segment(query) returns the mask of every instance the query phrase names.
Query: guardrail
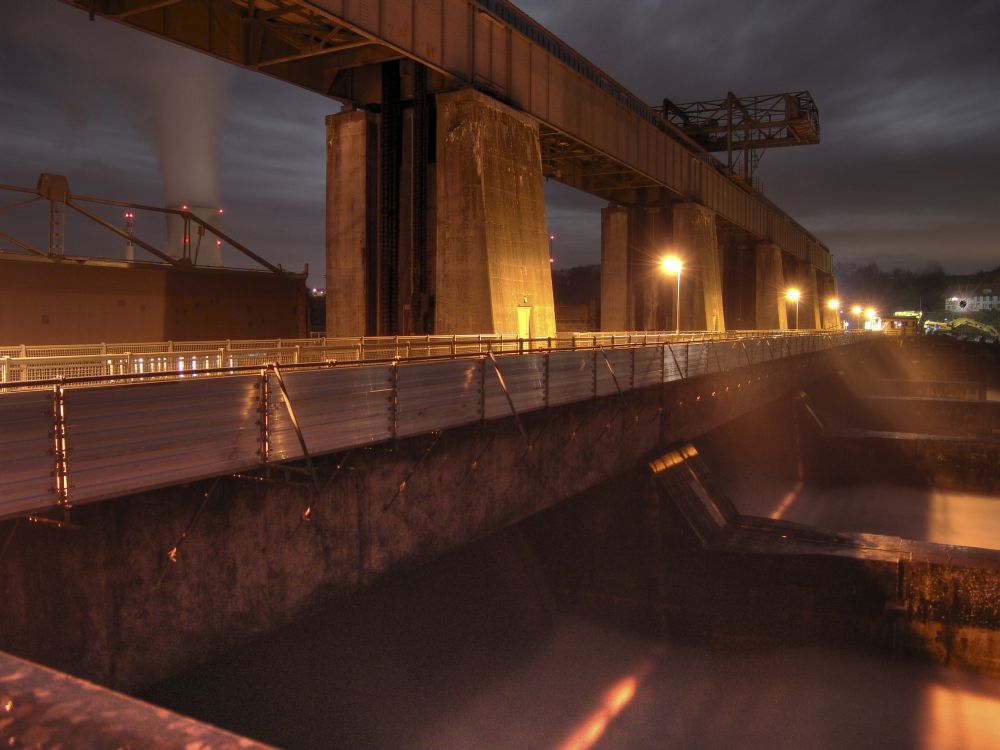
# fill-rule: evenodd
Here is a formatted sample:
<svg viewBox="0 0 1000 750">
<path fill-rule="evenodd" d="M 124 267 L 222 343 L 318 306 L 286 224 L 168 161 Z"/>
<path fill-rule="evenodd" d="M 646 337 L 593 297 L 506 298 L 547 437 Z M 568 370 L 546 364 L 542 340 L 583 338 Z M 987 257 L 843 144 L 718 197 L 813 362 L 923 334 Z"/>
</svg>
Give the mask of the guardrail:
<svg viewBox="0 0 1000 750">
<path fill-rule="evenodd" d="M 569 333 L 541 339 L 522 339 L 509 334 L 372 337 L 317 337 L 297 339 L 179 341 L 66 345 L 34 345 L 0 346 L 0 389 L 32 387 L 28 381 L 134 374 L 140 376 L 175 373 L 188 376 L 195 371 L 227 372 L 234 369 L 275 364 L 283 365 L 421 358 L 446 355 L 459 356 L 475 354 L 603 347 L 610 348 L 640 345 L 745 339 L 750 338 L 813 335 L 816 331 L 733 331 L 720 333 L 699 331 L 682 333 L 648 332 Z"/>
<path fill-rule="evenodd" d="M 859 340 L 858 334 L 815 333 L 804 335 L 763 336 L 680 342 L 661 341 L 614 346 L 530 349 L 531 342 L 487 342 L 489 346 L 511 345 L 516 351 L 470 355 L 430 355 L 410 361 L 395 358 L 344 363 L 282 365 L 157 374 L 144 383 L 134 374 L 59 379 L 0 394 L 0 518 L 87 503 L 134 492 L 257 468 L 273 463 L 318 455 L 594 398 L 812 352 Z"/>
</svg>

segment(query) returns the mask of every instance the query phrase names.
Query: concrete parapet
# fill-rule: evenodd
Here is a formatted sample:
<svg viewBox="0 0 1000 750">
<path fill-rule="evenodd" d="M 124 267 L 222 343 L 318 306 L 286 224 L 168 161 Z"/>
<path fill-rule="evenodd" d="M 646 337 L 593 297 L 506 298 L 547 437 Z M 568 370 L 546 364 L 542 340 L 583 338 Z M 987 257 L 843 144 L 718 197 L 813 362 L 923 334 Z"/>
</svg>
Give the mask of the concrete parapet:
<svg viewBox="0 0 1000 750">
<path fill-rule="evenodd" d="M 366 280 L 367 260 L 374 237 L 370 227 L 374 159 L 371 130 L 375 127 L 374 114 L 359 110 L 327 116 L 326 121 L 327 134 L 326 303 L 327 334 L 331 336 L 361 336 L 367 334 L 366 292 L 368 285 Z"/>
<path fill-rule="evenodd" d="M 785 289 L 785 279 L 780 246 L 772 243 L 759 243 L 755 246 L 756 260 L 756 328 L 762 330 L 788 330 L 787 310 L 784 299 Z"/>
<path fill-rule="evenodd" d="M 725 331 L 723 304 L 721 251 L 718 243 L 715 213 L 702 205 L 694 203 L 680 203 L 673 206 L 673 235 L 674 245 L 685 263 L 684 276 L 681 285 L 681 330 L 695 330 Z"/>
<path fill-rule="evenodd" d="M 538 122 L 470 88 L 437 96 L 437 243 L 435 332 L 440 333 L 509 333 L 545 337 L 556 333 L 542 178 Z"/>
</svg>

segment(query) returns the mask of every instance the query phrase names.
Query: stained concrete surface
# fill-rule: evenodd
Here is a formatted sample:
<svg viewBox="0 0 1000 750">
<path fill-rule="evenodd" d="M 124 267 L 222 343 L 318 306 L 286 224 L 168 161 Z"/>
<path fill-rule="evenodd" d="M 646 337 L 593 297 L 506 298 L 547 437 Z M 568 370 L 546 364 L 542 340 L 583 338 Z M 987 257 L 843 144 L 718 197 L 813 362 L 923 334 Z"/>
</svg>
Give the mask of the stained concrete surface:
<svg viewBox="0 0 1000 750">
<path fill-rule="evenodd" d="M 730 642 L 724 646 L 673 643 L 599 625 L 554 606 L 538 564 L 520 534 L 508 531 L 337 605 L 317 611 L 282 630 L 230 652 L 213 663 L 161 684 L 143 697 L 219 725 L 289 748 L 500 748 L 582 750 L 589 748 L 994 748 L 1000 744 L 1000 682 L 939 667 L 900 662 L 847 650 L 752 645 Z"/>
</svg>

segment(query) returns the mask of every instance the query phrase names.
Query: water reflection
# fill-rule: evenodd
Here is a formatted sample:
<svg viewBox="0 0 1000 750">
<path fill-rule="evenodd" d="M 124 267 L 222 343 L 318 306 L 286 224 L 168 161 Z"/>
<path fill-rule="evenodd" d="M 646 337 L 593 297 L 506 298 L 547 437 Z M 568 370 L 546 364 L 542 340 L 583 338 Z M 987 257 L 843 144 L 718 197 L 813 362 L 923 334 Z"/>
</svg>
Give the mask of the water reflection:
<svg viewBox="0 0 1000 750">
<path fill-rule="evenodd" d="M 210 664 L 157 686 L 144 697 L 193 716 L 286 748 L 379 748 L 573 750 L 632 748 L 1000 748 L 1000 682 L 988 678 L 832 649 L 712 647 L 664 642 L 592 623 L 554 606 L 544 577 L 524 539 L 514 530 L 499 534 L 425 568 L 346 601 L 329 605 L 268 637 L 258 639 Z"/>
</svg>

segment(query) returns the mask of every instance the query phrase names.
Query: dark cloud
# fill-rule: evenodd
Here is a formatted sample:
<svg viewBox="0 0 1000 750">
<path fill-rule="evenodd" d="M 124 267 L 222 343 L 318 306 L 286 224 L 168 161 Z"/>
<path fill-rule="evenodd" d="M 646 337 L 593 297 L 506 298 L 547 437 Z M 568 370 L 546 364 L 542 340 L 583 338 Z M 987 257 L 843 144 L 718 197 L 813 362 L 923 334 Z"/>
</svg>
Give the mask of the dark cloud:
<svg viewBox="0 0 1000 750">
<path fill-rule="evenodd" d="M 893 2 L 804 0 L 794 3 L 772 0 L 754 2 L 681 0 L 614 3 L 595 0 L 521 0 L 523 8 L 647 101 L 657 102 L 665 96 L 677 101 L 720 98 L 730 91 L 745 95 L 807 89 L 813 93 L 821 112 L 822 144 L 765 154 L 759 172 L 766 194 L 822 239 L 839 259 L 919 266 L 933 259 L 957 271 L 1000 265 L 1000 148 L 996 135 L 1000 119 L 1000 59 L 1000 2 Z M 600 244 L 592 242 L 579 249 L 586 258 L 597 258 Z"/>
<path fill-rule="evenodd" d="M 1000 2 L 817 0 L 717 0 L 711 4 L 695 0 L 522 0 L 519 6 L 648 102 L 718 98 L 731 90 L 742 95 L 809 89 L 819 103 L 823 133 L 821 145 L 766 153 L 759 172 L 766 194 L 829 245 L 838 259 L 918 266 L 937 260 L 956 272 L 1000 264 L 1000 150 L 995 133 L 1000 125 Z M 85 13 L 51 0 L 4 0 L 0 8 L 0 182 L 30 184 L 44 169 L 69 174 L 76 192 L 162 203 L 165 199 L 144 92 L 149 70 L 171 71 L 187 58 L 228 70 L 228 97 L 221 157 L 221 199 L 227 210 L 227 227 L 264 255 L 293 268 L 309 261 L 318 284 L 323 262 L 324 142 L 323 116 L 337 109 L 337 103 L 264 77 L 233 68 L 105 21 L 89 22 Z M 550 228 L 557 236 L 553 251 L 560 266 L 599 260 L 600 201 L 550 182 L 546 189 Z"/>
</svg>

